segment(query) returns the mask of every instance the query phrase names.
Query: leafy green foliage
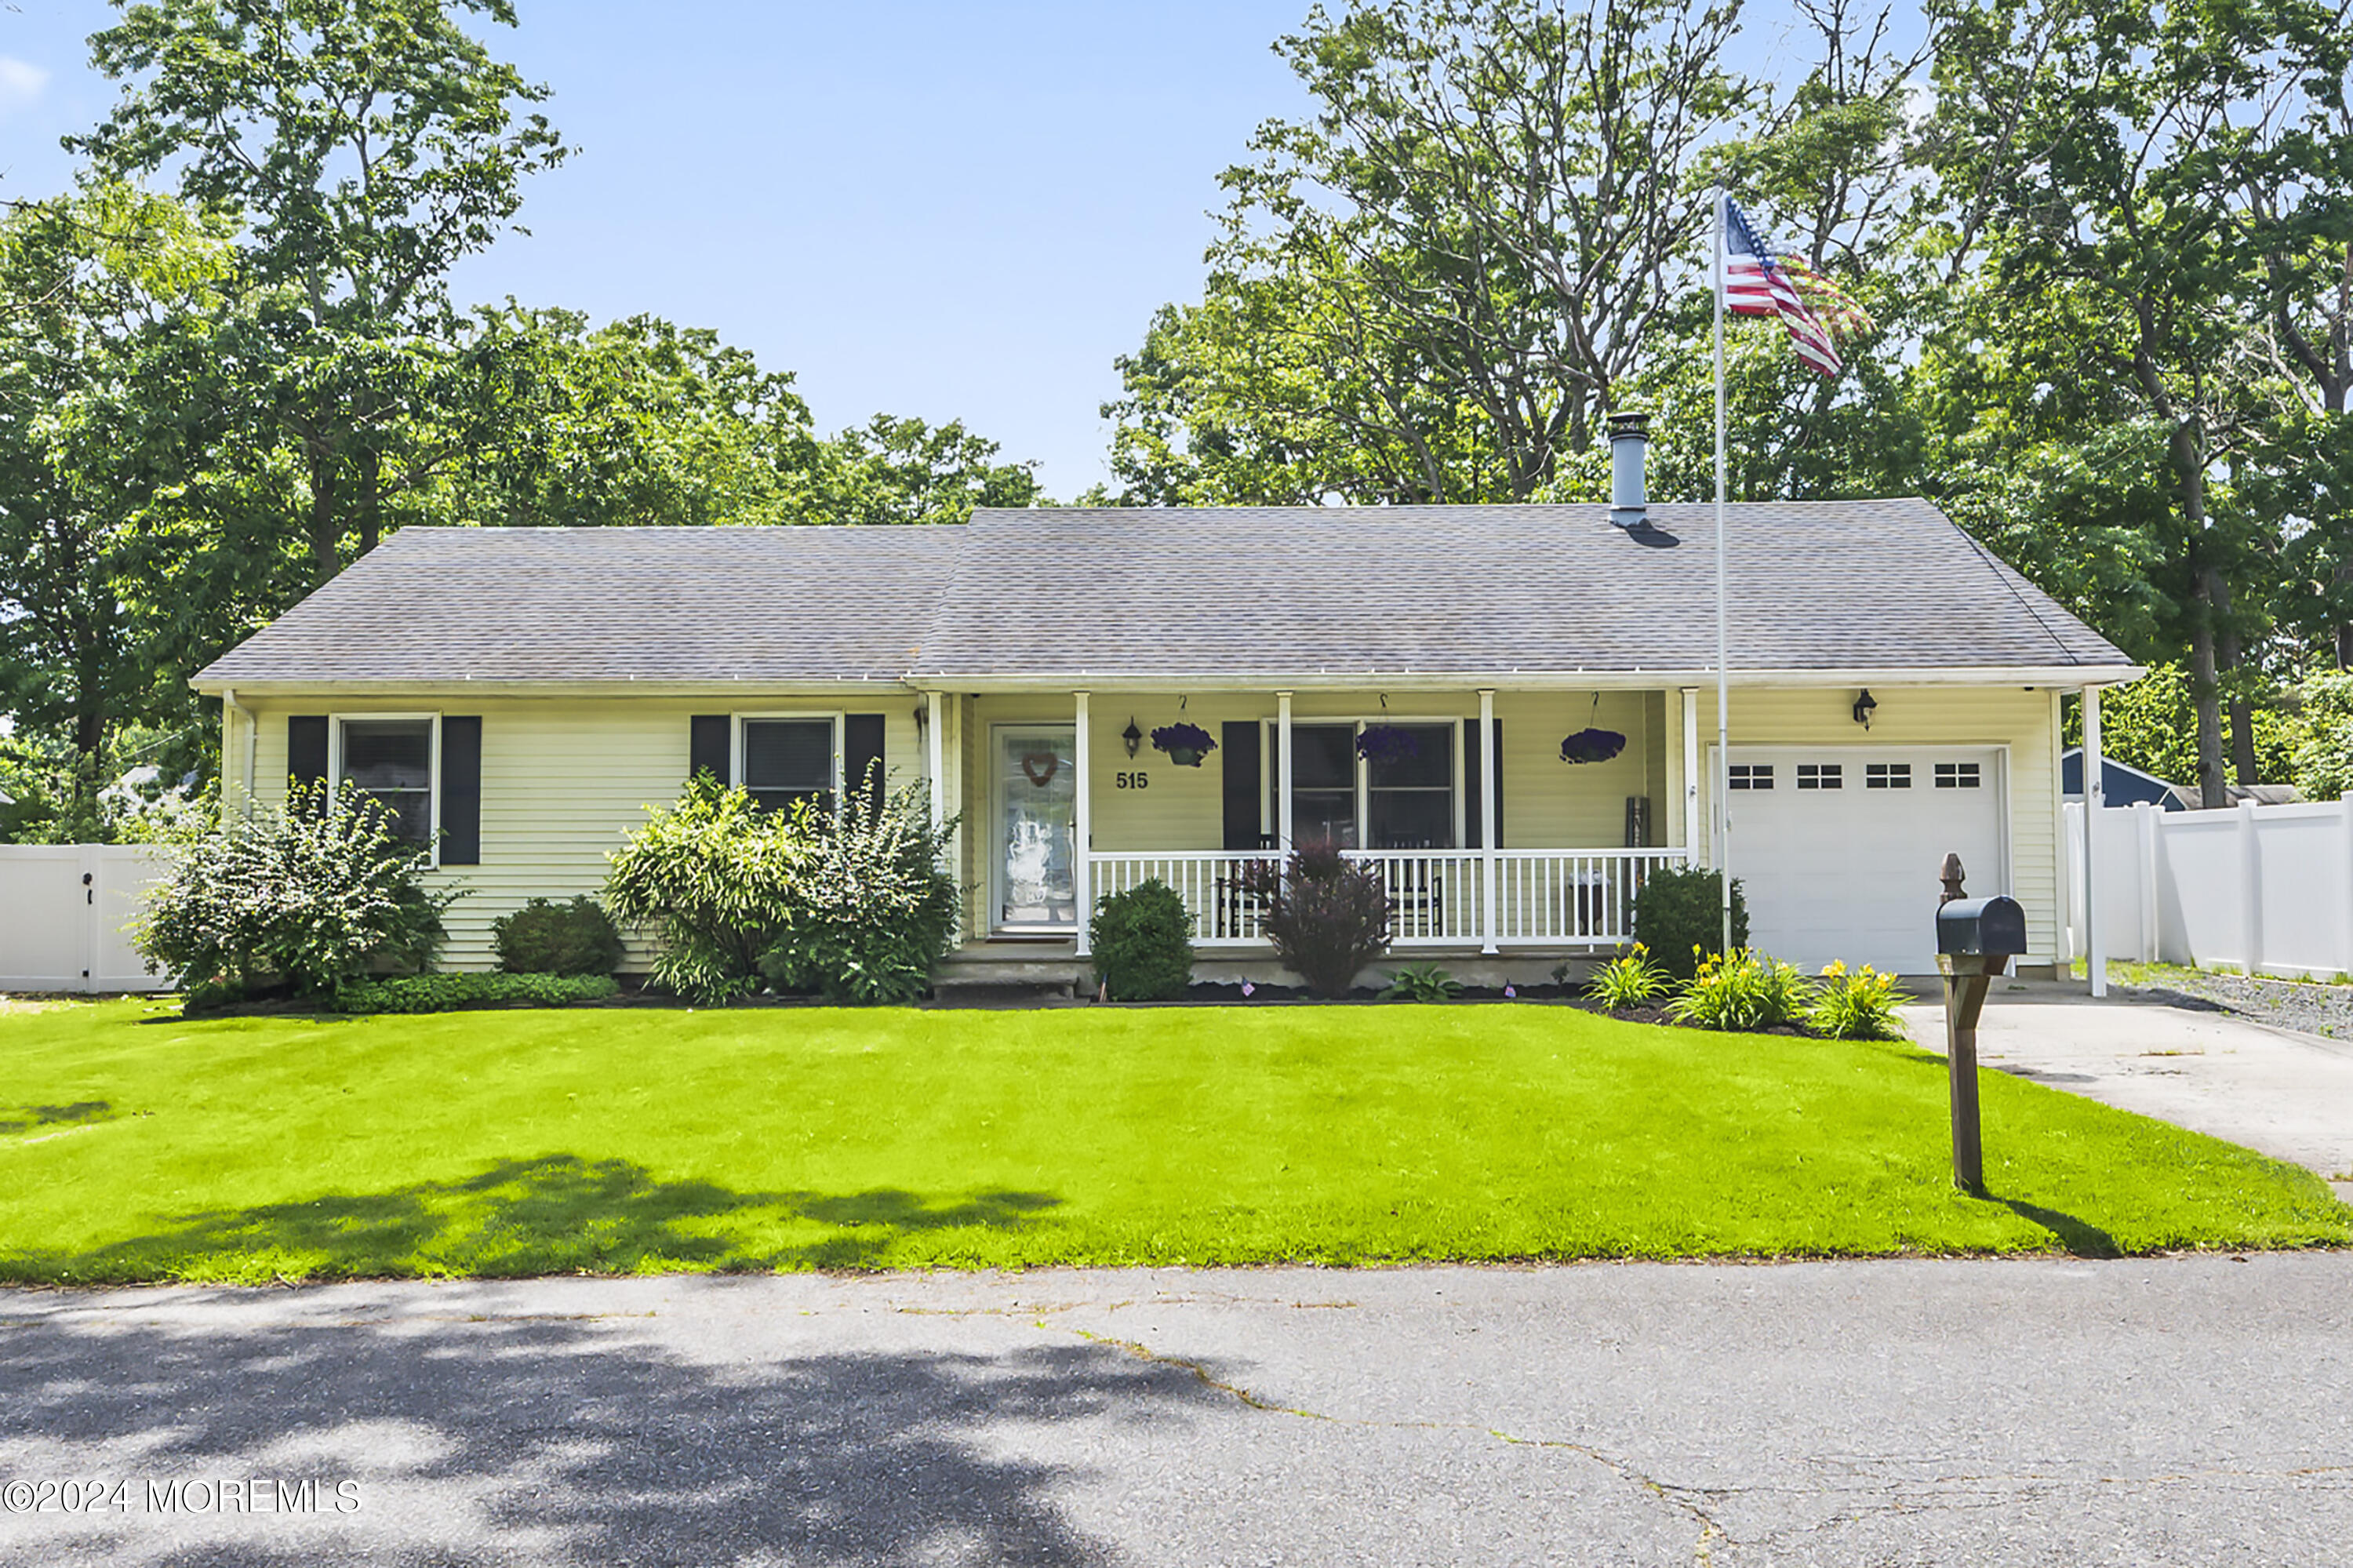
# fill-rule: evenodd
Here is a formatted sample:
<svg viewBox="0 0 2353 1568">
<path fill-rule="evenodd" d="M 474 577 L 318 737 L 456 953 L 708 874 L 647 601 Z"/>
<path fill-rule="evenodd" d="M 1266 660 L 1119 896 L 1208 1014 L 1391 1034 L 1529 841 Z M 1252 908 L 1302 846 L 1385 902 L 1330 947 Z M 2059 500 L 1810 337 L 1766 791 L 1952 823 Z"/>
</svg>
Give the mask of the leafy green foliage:
<svg viewBox="0 0 2353 1568">
<path fill-rule="evenodd" d="M 1810 1032 L 1828 1038 L 1857 1040 L 1891 1040 L 1904 1037 L 1895 1011 L 1907 998 L 1894 975 L 1880 973 L 1867 964 L 1850 973 L 1842 963 L 1833 963 L 1822 971 L 1804 1019 Z"/>
<path fill-rule="evenodd" d="M 1708 868 L 1681 867 L 1653 872 L 1643 883 L 1635 899 L 1634 926 L 1636 940 L 1672 978 L 1690 980 L 1703 959 L 1722 951 L 1722 883 L 1720 874 Z M 1736 950 L 1746 946 L 1749 925 L 1742 885 L 1736 878 L 1732 885 L 1732 946 Z"/>
<path fill-rule="evenodd" d="M 1190 985 L 1194 958 L 1191 943 L 1196 920 L 1176 891 L 1156 877 L 1100 898 L 1089 927 L 1095 977 L 1113 1001 L 1170 1001 L 1182 998 Z"/>
<path fill-rule="evenodd" d="M 2302 691 L 2303 734 L 2294 756 L 2294 779 L 2302 794 L 2311 800 L 2337 800 L 2353 790 L 2353 673 L 2340 673 L 2314 677 Z"/>
<path fill-rule="evenodd" d="M 2103 690 L 2101 706 L 2103 748 L 2105 756 L 2177 785 L 2194 786 L 2199 776 L 2196 705 L 2190 677 L 2179 664 L 2158 664 L 2139 681 Z M 2288 782 L 2298 776 L 2297 756 L 2305 727 L 2296 715 L 2268 706 L 2251 707 L 2252 739 L 2261 782 Z M 2065 718 L 2064 738 L 2070 747 L 2083 744 L 2081 704 L 2070 703 Z"/>
<path fill-rule="evenodd" d="M 520 908 L 498 918 L 492 924 L 492 942 L 501 969 L 511 973 L 564 976 L 610 976 L 620 967 L 624 944 L 612 919 L 596 901 L 582 894 L 561 905 L 535 896 Z"/>
<path fill-rule="evenodd" d="M 1793 966 L 1742 948 L 1729 956 L 1709 956 L 1699 967 L 1696 974 L 1667 1006 L 1668 1016 L 1675 1022 L 1700 1028 L 1733 1032 L 1753 1032 L 1792 1023 L 1805 1016 L 1813 998 L 1814 986 Z"/>
<path fill-rule="evenodd" d="M 704 1003 L 722 1002 L 756 991 L 760 983 L 759 959 L 786 929 L 793 884 L 810 851 L 806 840 L 788 832 L 790 821 L 760 813 L 745 790 L 723 789 L 706 776 L 697 776 L 675 804 L 650 810 L 650 820 L 610 855 L 603 905 L 617 922 L 649 927 L 658 948 L 649 977 L 655 985 Z"/>
<path fill-rule="evenodd" d="M 1389 948 L 1392 907 L 1378 866 L 1348 861 L 1335 844 L 1320 841 L 1299 846 L 1284 863 L 1252 862 L 1241 879 L 1245 895 L 1259 899 L 1263 908 L 1261 926 L 1281 961 L 1302 977 L 1311 993 L 1329 999 L 1347 996 L 1358 973 Z"/>
<path fill-rule="evenodd" d="M 1389 976 L 1388 984 L 1377 993 L 1381 1000 L 1430 1003 L 1450 1001 L 1459 997 L 1463 988 L 1461 983 L 1440 967 L 1434 964 L 1401 967 Z"/>
<path fill-rule="evenodd" d="M 1651 959 L 1646 948 L 1638 941 L 1630 950 L 1598 966 L 1588 984 L 1588 993 L 1613 1011 L 1646 1005 L 1667 994 L 1674 978 L 1661 965 Z"/>
<path fill-rule="evenodd" d="M 832 814 L 804 800 L 777 822 L 775 830 L 797 846 L 772 939 L 757 959 L 761 974 L 780 989 L 814 991 L 832 1001 L 900 1004 L 915 1000 L 928 984 L 932 969 L 953 944 L 959 910 L 958 889 L 946 866 L 947 829 L 934 830 L 921 785 L 892 791 L 876 810 L 851 809 Z"/>
<path fill-rule="evenodd" d="M 176 976 L 194 996 L 232 999 L 280 989 L 309 1001 L 328 1001 L 385 968 L 422 970 L 429 965 L 445 935 L 439 916 L 462 892 L 427 885 L 431 853 L 396 840 L 385 809 L 347 783 L 336 794 L 316 786 L 295 786 L 282 808 L 271 807 L 222 832 L 196 832 L 178 846 L 171 873 L 152 890 L 133 928 L 139 951 L 153 966 Z"/>
<path fill-rule="evenodd" d="M 335 999 L 334 1011 L 347 1014 L 427 1013 L 499 1006 L 552 1007 L 608 1000 L 619 994 L 618 983 L 608 974 L 532 972 L 499 973 L 439 973 L 387 979 L 349 987 Z"/>
</svg>

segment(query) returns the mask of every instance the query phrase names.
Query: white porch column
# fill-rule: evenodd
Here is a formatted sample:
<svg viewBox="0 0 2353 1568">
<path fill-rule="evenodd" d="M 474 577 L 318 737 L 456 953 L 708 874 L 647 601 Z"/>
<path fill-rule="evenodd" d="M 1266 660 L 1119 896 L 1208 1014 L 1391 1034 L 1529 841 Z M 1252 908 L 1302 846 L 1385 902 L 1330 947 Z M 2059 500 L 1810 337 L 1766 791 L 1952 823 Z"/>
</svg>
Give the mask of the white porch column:
<svg viewBox="0 0 2353 1568">
<path fill-rule="evenodd" d="M 1081 691 L 1074 693 L 1074 839 L 1072 863 L 1077 919 L 1076 951 L 1081 958 L 1090 955 L 1090 924 L 1093 903 L 1091 869 L 1092 823 L 1090 765 L 1090 693 Z"/>
<path fill-rule="evenodd" d="M 1278 758 L 1277 847 L 1286 854 L 1293 848 L 1293 743 L 1292 717 L 1292 692 L 1278 692 L 1277 744 Z"/>
<path fill-rule="evenodd" d="M 1487 955 L 1498 952 L 1498 827 L 1495 803 L 1500 797 L 1493 718 L 1493 689 L 1480 689 L 1479 701 L 1480 787 L 1485 797 L 1481 803 L 1482 843 L 1482 952 Z"/>
<path fill-rule="evenodd" d="M 2085 907 L 2084 916 L 2090 992 L 2096 999 L 2106 995 L 2105 958 L 2099 922 L 2100 896 L 2095 874 L 2095 847 L 2100 810 L 2104 801 L 2104 771 L 2100 709 L 2100 687 L 2085 685 L 2081 692 L 2084 729 L 2083 772 L 2084 786 L 2084 881 Z"/>
<path fill-rule="evenodd" d="M 926 773 L 929 800 L 929 821 L 934 833 L 938 835 L 949 815 L 946 796 L 944 720 L 941 692 L 931 691 L 923 694 L 926 744 Z"/>
<path fill-rule="evenodd" d="M 1683 844 L 1692 865 L 1701 863 L 1701 821 L 1698 688 L 1680 688 L 1682 724 L 1681 782 L 1683 787 Z"/>
</svg>

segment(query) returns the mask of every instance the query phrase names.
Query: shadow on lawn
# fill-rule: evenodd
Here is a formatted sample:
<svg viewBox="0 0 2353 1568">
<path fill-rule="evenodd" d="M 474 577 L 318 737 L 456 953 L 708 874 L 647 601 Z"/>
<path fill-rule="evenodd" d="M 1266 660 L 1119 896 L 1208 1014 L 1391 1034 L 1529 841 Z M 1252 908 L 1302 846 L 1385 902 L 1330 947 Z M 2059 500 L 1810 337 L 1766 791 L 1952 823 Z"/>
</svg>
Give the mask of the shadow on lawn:
<svg viewBox="0 0 2353 1568">
<path fill-rule="evenodd" d="M 526 1298 L 375 1296 L 364 1289 L 174 1299 L 168 1316 L 88 1309 L 24 1314 L 8 1327 L 0 1372 L 0 1470 L 29 1450 L 77 1474 L 120 1474 L 127 1454 L 149 1480 L 314 1479 L 321 1504 L 310 1517 L 211 1507 L 202 1520 L 131 1510 L 16 1519 L 0 1535 L 0 1563 L 154 1558 L 198 1568 L 311 1568 L 358 1563 L 719 1563 L 757 1557 L 815 1565 L 969 1562 L 1061 1568 L 1110 1563 L 1113 1554 L 1073 1523 L 1057 1499 L 1084 1471 L 1036 1456 L 1054 1429 L 1105 1421 L 1196 1427 L 1229 1404 L 1189 1370 L 1145 1361 L 1107 1346 L 1057 1344 L 963 1351 L 988 1335 L 864 1333 L 852 1312 L 813 1339 L 796 1314 L 765 1312 L 757 1281 L 700 1285 L 702 1308 L 667 1302 L 659 1322 L 558 1284 Z M 332 1499 L 340 1480 L 355 1483 L 357 1509 L 338 1516 Z"/>
<path fill-rule="evenodd" d="M 113 1118 L 116 1114 L 110 1101 L 82 1101 L 66 1105 L 26 1106 L 0 1111 L 0 1136 L 26 1132 L 42 1127 L 80 1125 Z"/>
<path fill-rule="evenodd" d="M 2074 1216 L 1988 1192 L 1987 1200 L 1999 1202 L 2021 1218 L 2050 1231 L 2066 1253 L 2078 1257 L 2116 1260 L 2126 1255 L 2124 1250 L 2109 1233 Z"/>
<path fill-rule="evenodd" d="M 554 1155 L 501 1161 L 468 1180 L 177 1216 L 174 1227 L 76 1255 L 16 1254 L 0 1262 L 0 1275 L 40 1281 L 123 1282 L 198 1277 L 322 1277 L 460 1273 L 499 1276 L 698 1268 L 852 1269 L 878 1265 L 898 1239 L 911 1233 L 968 1227 L 1002 1231 L 1022 1227 L 1061 1201 L 1050 1194 L 1001 1190 L 939 1200 L 888 1188 L 849 1193 L 737 1191 L 702 1181 L 664 1181 L 630 1161 Z M 767 1226 L 798 1221 L 829 1227 L 828 1233 L 765 1248 L 748 1243 L 732 1217 Z"/>
</svg>

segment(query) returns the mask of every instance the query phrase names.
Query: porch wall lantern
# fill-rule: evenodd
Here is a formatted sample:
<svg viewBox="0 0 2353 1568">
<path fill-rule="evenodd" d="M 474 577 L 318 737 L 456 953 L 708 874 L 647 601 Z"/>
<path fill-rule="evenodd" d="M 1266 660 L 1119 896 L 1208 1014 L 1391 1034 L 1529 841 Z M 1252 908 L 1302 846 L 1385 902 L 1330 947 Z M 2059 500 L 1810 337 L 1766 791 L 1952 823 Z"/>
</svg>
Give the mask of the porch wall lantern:
<svg viewBox="0 0 2353 1568">
<path fill-rule="evenodd" d="M 1128 758 L 1132 759 L 1137 757 L 1144 736 L 1133 715 L 1121 736 Z"/>
<path fill-rule="evenodd" d="M 1878 705 L 1868 689 L 1862 689 L 1852 706 L 1852 719 L 1867 731 L 1871 728 L 1872 717 Z"/>
</svg>

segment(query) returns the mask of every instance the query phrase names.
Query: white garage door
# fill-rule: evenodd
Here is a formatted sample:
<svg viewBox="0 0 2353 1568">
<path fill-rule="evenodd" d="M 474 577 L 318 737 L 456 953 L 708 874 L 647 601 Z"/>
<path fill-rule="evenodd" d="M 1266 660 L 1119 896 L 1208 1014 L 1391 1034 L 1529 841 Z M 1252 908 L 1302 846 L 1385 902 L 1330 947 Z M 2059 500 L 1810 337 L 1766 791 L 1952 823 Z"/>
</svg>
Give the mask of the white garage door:
<svg viewBox="0 0 2353 1568">
<path fill-rule="evenodd" d="M 1835 959 L 1905 974 L 1935 972 L 1934 917 L 1939 895 L 1938 866 L 1948 851 L 1962 856 L 1972 897 L 2010 892 L 2001 752 L 1984 748 L 1735 748 L 1730 753 L 1731 867 L 1745 890 L 1754 948 L 1813 970 Z"/>
</svg>

